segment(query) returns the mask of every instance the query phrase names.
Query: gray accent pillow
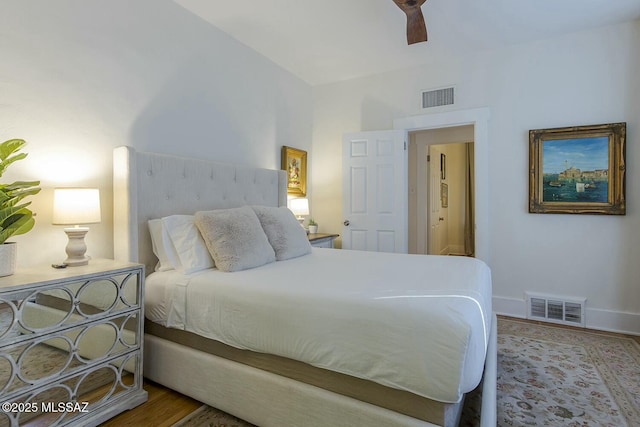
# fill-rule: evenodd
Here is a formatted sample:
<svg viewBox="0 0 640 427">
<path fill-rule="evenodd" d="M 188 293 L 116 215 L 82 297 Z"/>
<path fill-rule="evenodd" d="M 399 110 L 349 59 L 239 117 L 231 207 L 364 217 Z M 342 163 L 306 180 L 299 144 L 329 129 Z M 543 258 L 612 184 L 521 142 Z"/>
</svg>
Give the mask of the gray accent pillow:
<svg viewBox="0 0 640 427">
<path fill-rule="evenodd" d="M 280 261 L 305 255 L 311 253 L 311 247 L 305 231 L 293 214 L 287 207 L 252 206 L 260 222 L 269 241 L 275 252 L 276 260 Z"/>
<path fill-rule="evenodd" d="M 275 253 L 268 240 L 255 213 L 251 207 L 246 206 L 240 208 L 224 209 L 209 211 L 203 211 L 195 213 L 195 222 L 218 269 L 227 272 L 239 271 L 260 266 L 275 261 Z"/>
</svg>

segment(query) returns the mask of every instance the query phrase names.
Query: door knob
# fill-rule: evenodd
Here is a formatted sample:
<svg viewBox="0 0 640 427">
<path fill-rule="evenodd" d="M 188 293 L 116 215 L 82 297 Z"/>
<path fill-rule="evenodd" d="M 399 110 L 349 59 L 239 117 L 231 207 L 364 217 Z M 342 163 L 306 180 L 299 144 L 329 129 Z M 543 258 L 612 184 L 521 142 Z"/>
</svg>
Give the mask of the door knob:
<svg viewBox="0 0 640 427">
<path fill-rule="evenodd" d="M 439 221 L 444 221 L 444 217 L 439 217 Z"/>
<path fill-rule="evenodd" d="M 343 223 L 344 226 L 348 226 L 350 225 L 350 221 L 349 220 L 345 220 Z"/>
</svg>

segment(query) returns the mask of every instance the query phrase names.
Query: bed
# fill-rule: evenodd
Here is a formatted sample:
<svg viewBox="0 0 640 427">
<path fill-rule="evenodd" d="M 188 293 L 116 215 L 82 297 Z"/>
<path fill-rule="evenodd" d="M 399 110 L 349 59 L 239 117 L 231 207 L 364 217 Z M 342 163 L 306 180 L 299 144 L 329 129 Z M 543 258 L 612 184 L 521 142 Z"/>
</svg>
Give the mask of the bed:
<svg viewBox="0 0 640 427">
<path fill-rule="evenodd" d="M 457 426 L 465 394 L 482 386 L 481 426 L 495 426 L 496 322 L 491 309 L 490 272 L 484 263 L 475 259 L 374 253 L 313 248 L 310 253 L 228 273 L 213 267 L 192 272 L 171 270 L 155 272 L 158 263 L 149 232 L 149 220 L 239 209 L 273 210 L 286 205 L 286 177 L 283 171 L 260 169 L 137 151 L 129 146 L 114 149 L 114 250 L 116 259 L 144 263 L 147 271 L 144 375 L 152 380 L 259 426 L 373 426 Z M 423 284 L 426 277 L 437 278 L 440 285 L 428 291 Z M 398 286 L 401 271 L 406 279 Z"/>
</svg>

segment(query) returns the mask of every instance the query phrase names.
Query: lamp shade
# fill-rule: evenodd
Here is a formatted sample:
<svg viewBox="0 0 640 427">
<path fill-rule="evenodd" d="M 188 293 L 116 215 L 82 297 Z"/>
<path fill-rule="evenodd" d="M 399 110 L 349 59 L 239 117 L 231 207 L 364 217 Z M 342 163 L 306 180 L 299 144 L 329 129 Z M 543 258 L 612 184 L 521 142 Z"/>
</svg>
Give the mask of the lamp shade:
<svg viewBox="0 0 640 427">
<path fill-rule="evenodd" d="M 53 224 L 62 225 L 74 225 L 95 223 L 99 223 L 101 219 L 99 190 L 94 188 L 54 188 Z"/>
<path fill-rule="evenodd" d="M 290 200 L 289 204 L 289 208 L 296 216 L 309 215 L 309 204 L 307 198 L 295 198 Z"/>
</svg>

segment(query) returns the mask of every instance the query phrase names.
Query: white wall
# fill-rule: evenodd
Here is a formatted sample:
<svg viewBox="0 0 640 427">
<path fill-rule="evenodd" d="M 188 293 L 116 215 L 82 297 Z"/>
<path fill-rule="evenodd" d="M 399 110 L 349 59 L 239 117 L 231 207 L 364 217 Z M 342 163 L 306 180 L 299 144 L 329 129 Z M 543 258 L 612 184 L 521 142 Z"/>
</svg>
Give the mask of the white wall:
<svg viewBox="0 0 640 427">
<path fill-rule="evenodd" d="M 280 146 L 285 145 L 311 150 L 311 88 L 305 83 L 169 0 L 114 0 L 106 2 L 62 0 L 55 1 L 3 0 L 0 15 L 0 139 L 21 138 L 27 140 L 27 159 L 14 165 L 1 180 L 40 179 L 43 191 L 32 199 L 37 225 L 29 234 L 11 239 L 19 242 L 18 266 L 62 261 L 67 240 L 60 226 L 51 226 L 52 187 L 61 186 L 95 186 L 101 189 L 103 222 L 92 226 L 87 238 L 88 254 L 94 257 L 112 257 L 112 147 L 129 144 L 141 150 L 180 154 L 269 168 L 280 168 Z"/>
<path fill-rule="evenodd" d="M 456 110 L 488 106 L 491 116 L 489 127 L 490 247 L 496 310 L 513 315 L 524 315 L 524 292 L 528 290 L 587 298 L 587 325 L 593 327 L 640 332 L 640 264 L 636 247 L 640 237 L 639 151 L 640 83 L 637 72 L 640 67 L 640 20 L 524 45 L 482 52 L 458 58 L 435 59 L 426 66 L 321 86 L 314 87 L 313 176 L 314 190 L 311 201 L 315 217 L 325 225 L 325 231 L 339 232 L 341 228 L 341 174 L 334 164 L 341 155 L 341 134 L 349 131 L 391 129 L 395 119 L 427 112 L 419 110 L 420 90 L 456 84 Z M 626 121 L 628 125 L 627 163 L 627 216 L 547 215 L 528 214 L 528 131 L 532 129 Z"/>
</svg>

